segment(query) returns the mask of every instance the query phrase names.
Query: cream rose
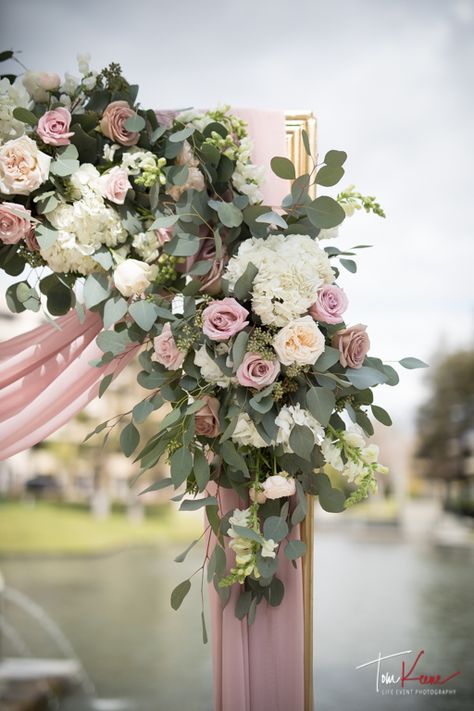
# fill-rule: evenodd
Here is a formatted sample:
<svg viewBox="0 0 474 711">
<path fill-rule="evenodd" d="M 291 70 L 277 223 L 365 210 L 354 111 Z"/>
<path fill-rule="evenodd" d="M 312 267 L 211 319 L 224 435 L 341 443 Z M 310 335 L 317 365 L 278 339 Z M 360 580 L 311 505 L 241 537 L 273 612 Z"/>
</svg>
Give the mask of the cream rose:
<svg viewBox="0 0 474 711">
<path fill-rule="evenodd" d="M 311 316 L 305 316 L 290 322 L 279 331 L 274 338 L 273 346 L 281 363 L 285 365 L 295 364 L 299 365 L 314 364 L 323 352 L 325 344 L 323 335 L 314 321 Z"/>
<path fill-rule="evenodd" d="M 138 260 L 132 259 L 126 259 L 116 267 L 113 278 L 116 287 L 124 297 L 128 297 L 142 294 L 150 285 L 156 274 L 156 267 L 150 265 Z"/>
<path fill-rule="evenodd" d="M 296 487 L 294 478 L 289 476 L 287 472 L 281 472 L 281 474 L 273 475 L 267 478 L 262 485 L 264 493 L 267 499 L 276 499 L 294 495 L 296 491 Z"/>
<path fill-rule="evenodd" d="M 51 158 L 39 150 L 35 142 L 26 135 L 9 141 L 0 147 L 0 192 L 9 195 L 28 195 L 39 187 L 48 177 Z"/>
</svg>

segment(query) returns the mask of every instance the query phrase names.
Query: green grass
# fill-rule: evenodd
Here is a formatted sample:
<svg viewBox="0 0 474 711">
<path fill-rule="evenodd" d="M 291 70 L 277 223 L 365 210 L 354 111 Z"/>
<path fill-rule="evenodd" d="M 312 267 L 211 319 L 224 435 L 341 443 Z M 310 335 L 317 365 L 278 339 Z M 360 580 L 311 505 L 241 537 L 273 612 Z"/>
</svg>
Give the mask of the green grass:
<svg viewBox="0 0 474 711">
<path fill-rule="evenodd" d="M 0 554 L 32 554 L 36 553 L 65 554 L 76 554 L 99 553 L 126 547 L 142 545 L 156 545 L 174 542 L 186 542 L 199 535 L 202 529 L 202 518 L 189 513 L 180 513 L 170 509 L 165 509 L 162 515 L 146 518 L 140 523 L 130 522 L 123 514 L 113 513 L 105 520 L 96 520 L 88 511 L 44 502 L 34 504 L 17 502 L 1 502 L 0 507 Z"/>
</svg>

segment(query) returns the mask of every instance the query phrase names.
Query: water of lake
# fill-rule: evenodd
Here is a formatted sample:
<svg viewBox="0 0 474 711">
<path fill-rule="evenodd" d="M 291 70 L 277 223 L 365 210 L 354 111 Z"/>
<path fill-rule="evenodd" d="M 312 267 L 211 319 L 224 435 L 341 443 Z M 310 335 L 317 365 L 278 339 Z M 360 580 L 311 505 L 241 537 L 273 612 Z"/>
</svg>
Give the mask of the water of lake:
<svg viewBox="0 0 474 711">
<path fill-rule="evenodd" d="M 380 529 L 367 535 L 348 530 L 318 533 L 316 543 L 315 651 L 316 703 L 317 711 L 467 711 L 474 708 L 474 556 L 471 550 L 410 544 Z M 199 584 L 195 587 L 178 613 L 169 607 L 169 591 L 201 564 L 199 551 L 180 565 L 170 562 L 179 551 L 148 549 L 131 550 L 98 558 L 29 558 L 1 560 L 0 567 L 8 585 L 30 595 L 62 627 L 84 664 L 101 698 L 122 699 L 122 711 L 212 711 L 210 650 L 201 643 Z M 399 674 L 402 657 L 411 664 L 421 649 L 426 653 L 413 674 L 440 674 L 443 678 L 457 671 L 462 672 L 440 689 L 457 691 L 451 695 L 410 694 L 402 696 L 382 693 L 395 686 L 382 684 L 376 692 L 376 664 L 356 671 L 355 667 L 375 658 L 408 650 L 412 653 L 381 663 L 381 674 Z M 57 657 L 57 651 L 37 625 L 8 603 L 4 605 L 5 612 L 35 654 Z M 85 711 L 87 703 L 79 697 L 61 703 L 61 711 Z M 415 681 L 406 687 L 424 691 Z M 119 709 L 119 705 L 102 705 L 102 709 Z M 12 651 L 5 641 L 4 651 Z"/>
</svg>

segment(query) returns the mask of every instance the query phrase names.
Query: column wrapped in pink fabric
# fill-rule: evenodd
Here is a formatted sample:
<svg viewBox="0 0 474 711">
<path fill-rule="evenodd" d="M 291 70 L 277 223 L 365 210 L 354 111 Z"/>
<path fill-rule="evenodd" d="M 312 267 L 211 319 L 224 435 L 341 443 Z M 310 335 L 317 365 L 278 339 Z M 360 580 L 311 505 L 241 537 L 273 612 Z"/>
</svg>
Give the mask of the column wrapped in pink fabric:
<svg viewBox="0 0 474 711">
<path fill-rule="evenodd" d="M 132 349 L 102 368 L 91 367 L 90 362 L 103 354 L 95 343 L 95 338 L 102 329 L 102 322 L 99 315 L 88 311 L 82 325 L 75 310 L 56 320 L 56 325 L 45 324 L 27 333 L 0 344 L 0 459 L 5 459 L 43 440 L 67 422 L 97 396 L 101 378 L 106 374 L 119 372 L 135 356 L 136 348 Z"/>
<path fill-rule="evenodd" d="M 235 617 L 235 604 L 240 592 L 237 585 L 233 587 L 229 601 L 224 609 L 213 584 L 209 585 L 209 593 L 212 639 L 212 654 L 214 673 L 214 711 L 304 711 L 304 633 L 302 572 L 300 559 L 295 570 L 289 561 L 281 554 L 278 575 L 285 587 L 285 596 L 280 606 L 273 608 L 265 600 L 259 604 L 253 625 L 248 626 L 246 617 L 241 621 Z M 287 182 L 276 177 L 270 170 L 270 160 L 275 155 L 286 156 L 285 118 L 283 112 L 240 109 L 232 109 L 235 113 L 247 121 L 250 135 L 254 143 L 253 161 L 266 169 L 266 179 L 263 187 L 264 203 L 279 206 L 289 187 Z M 219 510 L 221 516 L 234 508 L 245 508 L 249 503 L 242 502 L 233 490 L 220 489 Z M 292 531 L 292 537 L 299 538 L 299 529 Z M 232 560 L 232 552 L 226 549 L 228 560 Z"/>
</svg>

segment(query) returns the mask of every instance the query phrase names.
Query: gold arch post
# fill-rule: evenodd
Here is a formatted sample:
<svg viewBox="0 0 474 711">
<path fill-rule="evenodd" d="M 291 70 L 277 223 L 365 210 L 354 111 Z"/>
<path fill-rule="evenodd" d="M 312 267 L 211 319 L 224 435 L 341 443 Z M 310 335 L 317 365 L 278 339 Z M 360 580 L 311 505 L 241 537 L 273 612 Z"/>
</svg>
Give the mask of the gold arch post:
<svg viewBox="0 0 474 711">
<path fill-rule="evenodd" d="M 301 537 L 307 547 L 302 566 L 303 582 L 304 628 L 304 661 L 305 711 L 313 711 L 314 707 L 313 656 L 313 580 L 314 572 L 313 568 L 314 552 L 314 497 L 308 494 L 306 497 L 307 501 L 307 515 L 301 526 Z M 309 142 L 315 160 L 317 155 L 317 126 L 316 119 L 311 111 L 286 111 L 285 116 L 287 147 L 287 154 L 294 164 L 297 176 L 307 173 L 311 173 L 313 166 L 311 159 L 306 152 L 303 141 L 303 130 L 308 134 Z M 310 195 L 315 198 L 315 186 L 313 186 Z"/>
</svg>

